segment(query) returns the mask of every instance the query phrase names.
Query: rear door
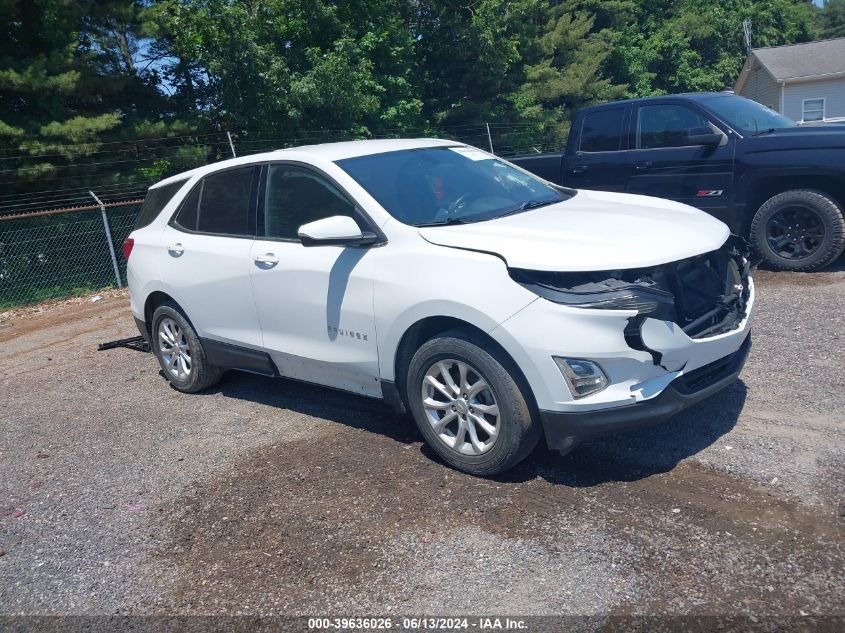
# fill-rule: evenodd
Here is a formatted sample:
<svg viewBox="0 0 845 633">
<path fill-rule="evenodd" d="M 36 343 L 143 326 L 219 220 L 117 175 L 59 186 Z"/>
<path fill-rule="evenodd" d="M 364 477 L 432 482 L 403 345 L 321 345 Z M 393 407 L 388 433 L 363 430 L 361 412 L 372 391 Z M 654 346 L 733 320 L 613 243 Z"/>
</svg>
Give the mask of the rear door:
<svg viewBox="0 0 845 633">
<path fill-rule="evenodd" d="M 347 247 L 334 245 L 304 246 L 298 236 L 299 226 L 316 220 L 339 215 L 353 217 L 363 230 L 374 230 L 347 194 L 324 174 L 308 166 L 288 163 L 273 163 L 266 167 L 259 220 L 259 235 L 252 248 L 250 271 L 256 306 L 263 334 L 263 343 L 282 375 L 368 395 L 380 396 L 377 341 L 373 306 L 374 288 L 371 250 L 365 247 Z"/>
<path fill-rule="evenodd" d="M 698 207 L 724 220 L 733 194 L 733 165 L 735 140 L 692 104 L 675 102 L 642 103 L 634 107 L 630 138 L 631 173 L 627 192 L 666 198 Z M 723 134 L 722 142 L 717 146 L 689 145 L 687 140 L 688 134 L 704 134 L 716 132 Z"/>
<path fill-rule="evenodd" d="M 259 167 L 249 166 L 224 170 L 207 176 L 197 183 L 182 203 L 162 235 L 161 276 L 201 336 L 228 343 L 251 346 L 261 346 L 261 332 L 254 304 L 250 279 L 251 253 L 256 224 L 256 202 Z"/>
<path fill-rule="evenodd" d="M 563 181 L 567 187 L 612 191 L 624 191 L 627 184 L 629 169 L 627 153 L 627 137 L 626 130 L 630 109 L 627 103 L 584 112 L 577 123 L 578 129 L 570 131 L 578 136 L 571 153 L 566 157 Z"/>
</svg>

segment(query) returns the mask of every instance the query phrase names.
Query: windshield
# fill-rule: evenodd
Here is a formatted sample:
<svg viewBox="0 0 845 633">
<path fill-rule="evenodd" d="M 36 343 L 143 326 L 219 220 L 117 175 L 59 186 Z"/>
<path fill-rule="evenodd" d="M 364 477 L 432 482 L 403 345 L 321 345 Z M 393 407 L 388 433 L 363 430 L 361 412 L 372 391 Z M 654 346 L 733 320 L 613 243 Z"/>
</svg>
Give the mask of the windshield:
<svg viewBox="0 0 845 633">
<path fill-rule="evenodd" d="M 748 134 L 756 134 L 784 128 L 795 127 L 796 122 L 754 101 L 734 95 L 719 95 L 702 100 L 705 104 L 735 129 Z"/>
<path fill-rule="evenodd" d="M 336 163 L 368 192 L 396 219 L 406 224 L 417 226 L 474 222 L 490 219 L 555 203 L 570 198 L 569 194 L 486 153 L 471 147 L 457 146 L 413 149 L 396 151 L 341 160 Z"/>
</svg>

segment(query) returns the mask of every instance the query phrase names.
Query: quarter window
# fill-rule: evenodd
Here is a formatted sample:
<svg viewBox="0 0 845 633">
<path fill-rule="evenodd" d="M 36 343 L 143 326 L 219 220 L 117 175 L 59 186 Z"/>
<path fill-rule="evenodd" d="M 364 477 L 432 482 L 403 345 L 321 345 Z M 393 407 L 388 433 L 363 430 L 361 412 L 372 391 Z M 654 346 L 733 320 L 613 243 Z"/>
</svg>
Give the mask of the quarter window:
<svg viewBox="0 0 845 633">
<path fill-rule="evenodd" d="M 355 218 L 354 205 L 332 184 L 324 177 L 308 169 L 292 165 L 278 164 L 270 164 L 268 172 L 264 210 L 264 233 L 266 237 L 298 240 L 298 230 L 303 225 L 321 219 L 334 216 L 346 216 Z"/>
<path fill-rule="evenodd" d="M 678 147 L 688 145 L 687 134 L 707 134 L 713 131 L 706 118 L 694 111 L 684 106 L 664 104 L 658 105 L 641 106 L 638 110 L 636 140 L 636 149 L 646 149 L 672 147 Z"/>
<path fill-rule="evenodd" d="M 619 151 L 621 147 L 624 114 L 625 108 L 610 108 L 591 112 L 585 116 L 582 126 L 579 150 L 585 152 Z"/>
<path fill-rule="evenodd" d="M 802 117 L 802 121 L 823 121 L 825 116 L 825 98 L 816 98 L 814 99 L 807 99 L 803 100 Z"/>
<path fill-rule="evenodd" d="M 251 236 L 255 235 L 254 224 L 253 187 L 258 168 L 254 166 L 228 170 L 204 177 L 194 188 L 182 204 L 175 219 L 177 225 L 187 230 L 205 233 L 241 236 Z"/>
<path fill-rule="evenodd" d="M 167 204 L 186 182 L 186 178 L 169 184 L 149 189 L 145 197 L 142 207 L 136 220 L 134 228 L 139 229 L 147 226 L 151 224 Z"/>
</svg>

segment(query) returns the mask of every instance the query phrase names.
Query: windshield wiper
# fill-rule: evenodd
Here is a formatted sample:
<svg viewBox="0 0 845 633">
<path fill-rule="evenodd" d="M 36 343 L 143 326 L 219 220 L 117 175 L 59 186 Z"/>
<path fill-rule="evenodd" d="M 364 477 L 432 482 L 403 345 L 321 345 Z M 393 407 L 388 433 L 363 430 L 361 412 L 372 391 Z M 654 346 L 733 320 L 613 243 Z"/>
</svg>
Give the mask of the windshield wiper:
<svg viewBox="0 0 845 633">
<path fill-rule="evenodd" d="M 776 131 L 776 128 L 770 128 L 763 130 L 755 131 L 754 136 L 758 136 L 771 133 Z"/>
<path fill-rule="evenodd" d="M 535 200 L 531 201 L 528 201 L 517 207 L 502 214 L 496 217 L 504 217 L 528 210 L 550 205 L 562 201 L 560 200 Z"/>
<path fill-rule="evenodd" d="M 416 224 L 415 226 L 419 228 L 424 227 L 458 225 L 471 223 L 471 221 L 458 217 L 454 217 L 452 218 L 447 218 L 443 220 L 433 222 Z"/>
</svg>

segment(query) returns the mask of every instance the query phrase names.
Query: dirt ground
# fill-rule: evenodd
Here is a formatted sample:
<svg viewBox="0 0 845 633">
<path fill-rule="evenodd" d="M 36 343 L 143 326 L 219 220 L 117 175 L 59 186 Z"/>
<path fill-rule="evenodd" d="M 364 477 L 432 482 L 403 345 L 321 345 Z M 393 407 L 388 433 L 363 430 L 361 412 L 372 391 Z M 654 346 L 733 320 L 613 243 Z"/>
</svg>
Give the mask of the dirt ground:
<svg viewBox="0 0 845 633">
<path fill-rule="evenodd" d="M 299 615 L 448 614 L 590 615 L 733 614 L 759 618 L 845 615 L 845 272 L 840 268 L 817 274 L 758 273 L 759 307 L 751 356 L 740 382 L 661 426 L 585 443 L 565 458 L 540 449 L 512 473 L 493 480 L 476 479 L 446 468 L 422 445 L 413 423 L 376 401 L 283 380 L 231 373 L 211 392 L 188 397 L 168 387 L 152 355 L 125 349 L 97 352 L 98 342 L 135 334 L 126 294 L 119 291 L 0 316 L 0 614 L 295 614 Z"/>
</svg>

